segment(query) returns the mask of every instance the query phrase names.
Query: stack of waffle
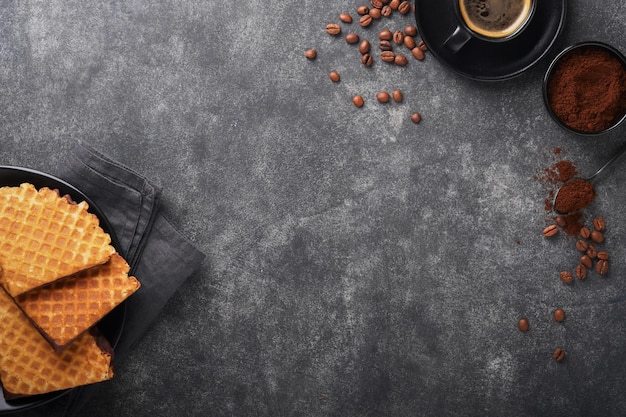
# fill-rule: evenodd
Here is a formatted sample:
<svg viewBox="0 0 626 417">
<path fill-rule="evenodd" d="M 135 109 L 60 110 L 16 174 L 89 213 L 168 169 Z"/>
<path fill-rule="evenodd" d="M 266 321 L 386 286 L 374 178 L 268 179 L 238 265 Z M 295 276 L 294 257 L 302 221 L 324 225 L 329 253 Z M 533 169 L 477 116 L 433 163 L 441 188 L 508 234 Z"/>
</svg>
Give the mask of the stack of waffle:
<svg viewBox="0 0 626 417">
<path fill-rule="evenodd" d="M 70 198 L 60 196 L 58 191 L 45 188 L 38 190 L 32 184 L 22 184 L 18 187 L 0 187 L 0 302 L 0 380 L 6 399 L 41 394 L 107 380 L 113 376 L 111 346 L 97 330 L 96 325 L 103 317 L 138 289 L 140 285 L 136 278 L 128 275 L 130 267 L 111 245 L 110 236 L 100 227 L 98 217 L 88 212 L 87 202 L 74 203 Z"/>
</svg>

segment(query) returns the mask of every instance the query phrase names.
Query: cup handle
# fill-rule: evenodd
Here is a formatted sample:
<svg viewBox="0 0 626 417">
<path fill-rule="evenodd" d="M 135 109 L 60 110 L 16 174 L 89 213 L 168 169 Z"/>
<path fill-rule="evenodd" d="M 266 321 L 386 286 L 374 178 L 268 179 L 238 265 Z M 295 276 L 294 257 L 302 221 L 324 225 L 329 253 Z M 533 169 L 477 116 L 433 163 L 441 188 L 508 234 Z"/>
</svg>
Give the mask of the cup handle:
<svg viewBox="0 0 626 417">
<path fill-rule="evenodd" d="M 454 53 L 458 52 L 472 37 L 466 30 L 459 25 L 456 28 L 452 34 L 448 37 L 444 43 L 444 46 Z"/>
</svg>

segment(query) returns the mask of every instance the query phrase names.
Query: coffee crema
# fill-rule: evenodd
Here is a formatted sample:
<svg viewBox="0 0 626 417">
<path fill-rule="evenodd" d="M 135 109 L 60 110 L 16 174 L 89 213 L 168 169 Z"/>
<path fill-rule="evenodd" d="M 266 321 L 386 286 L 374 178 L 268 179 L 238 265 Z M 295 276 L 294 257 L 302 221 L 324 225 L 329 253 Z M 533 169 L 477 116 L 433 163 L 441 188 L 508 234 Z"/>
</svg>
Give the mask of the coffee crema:
<svg viewBox="0 0 626 417">
<path fill-rule="evenodd" d="M 469 29 L 479 35 L 494 39 L 505 38 L 515 34 L 525 23 L 528 19 L 532 11 L 533 0 L 459 0 L 459 6 L 462 17 Z"/>
</svg>

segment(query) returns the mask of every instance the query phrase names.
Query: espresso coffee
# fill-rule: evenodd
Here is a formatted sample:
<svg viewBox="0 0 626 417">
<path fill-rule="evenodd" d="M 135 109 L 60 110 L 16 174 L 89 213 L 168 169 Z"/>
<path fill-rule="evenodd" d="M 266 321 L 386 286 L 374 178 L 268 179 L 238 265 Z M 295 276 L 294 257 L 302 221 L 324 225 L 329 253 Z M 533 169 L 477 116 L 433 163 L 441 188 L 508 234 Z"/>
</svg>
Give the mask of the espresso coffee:
<svg viewBox="0 0 626 417">
<path fill-rule="evenodd" d="M 459 0 L 459 6 L 462 17 L 469 29 L 479 35 L 494 39 L 505 38 L 512 35 L 522 27 L 529 17 L 531 13 L 533 4 L 533 0 Z"/>
</svg>

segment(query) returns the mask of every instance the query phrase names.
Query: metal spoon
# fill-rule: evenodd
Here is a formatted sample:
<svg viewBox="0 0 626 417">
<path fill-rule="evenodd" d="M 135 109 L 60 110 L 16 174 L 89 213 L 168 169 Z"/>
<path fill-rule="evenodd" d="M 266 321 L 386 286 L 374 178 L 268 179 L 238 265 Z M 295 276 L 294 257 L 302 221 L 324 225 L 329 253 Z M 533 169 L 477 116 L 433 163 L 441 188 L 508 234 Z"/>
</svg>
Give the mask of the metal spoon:
<svg viewBox="0 0 626 417">
<path fill-rule="evenodd" d="M 602 167 L 597 170 L 594 174 L 587 178 L 583 178 L 584 181 L 593 185 L 595 181 L 599 178 L 601 174 L 607 170 L 609 166 L 615 162 L 622 156 L 626 153 L 626 144 L 624 144 Z M 555 194 L 554 197 L 552 206 L 555 213 L 561 215 L 570 215 L 575 213 L 583 209 L 583 207 L 577 211 L 568 213 L 559 212 L 556 207 L 556 203 L 559 193 L 562 189 L 573 181 L 581 177 L 576 177 L 569 180 L 560 187 Z"/>
</svg>

